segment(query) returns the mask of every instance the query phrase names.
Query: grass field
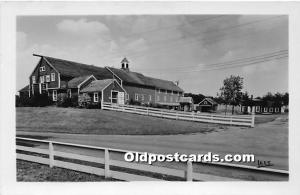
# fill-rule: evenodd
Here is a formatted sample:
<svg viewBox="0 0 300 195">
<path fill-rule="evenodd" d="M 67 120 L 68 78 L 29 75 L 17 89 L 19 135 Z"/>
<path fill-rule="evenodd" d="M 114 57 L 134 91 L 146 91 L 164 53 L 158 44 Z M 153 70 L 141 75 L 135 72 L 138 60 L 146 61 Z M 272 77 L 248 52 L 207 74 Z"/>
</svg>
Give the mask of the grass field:
<svg viewBox="0 0 300 195">
<path fill-rule="evenodd" d="M 100 176 L 89 174 L 74 171 L 55 167 L 54 168 L 50 168 L 50 167 L 46 165 L 42 165 L 37 163 L 20 160 L 17 160 L 17 181 L 37 182 L 48 181 L 74 181 L 72 182 L 84 181 L 88 182 L 89 181 L 114 181 L 111 179 L 106 179 L 102 176 Z"/>
<path fill-rule="evenodd" d="M 31 131 L 36 132 L 46 132 L 86 134 L 115 135 L 113 134 L 126 135 L 162 135 L 175 134 L 198 133 L 206 133 L 214 131 L 220 128 L 226 130 L 226 126 L 211 124 L 193 122 L 172 120 L 126 113 L 96 109 L 82 109 L 68 108 L 46 107 L 36 108 L 38 107 L 18 107 L 16 110 L 17 125 L 17 130 Z"/>
</svg>

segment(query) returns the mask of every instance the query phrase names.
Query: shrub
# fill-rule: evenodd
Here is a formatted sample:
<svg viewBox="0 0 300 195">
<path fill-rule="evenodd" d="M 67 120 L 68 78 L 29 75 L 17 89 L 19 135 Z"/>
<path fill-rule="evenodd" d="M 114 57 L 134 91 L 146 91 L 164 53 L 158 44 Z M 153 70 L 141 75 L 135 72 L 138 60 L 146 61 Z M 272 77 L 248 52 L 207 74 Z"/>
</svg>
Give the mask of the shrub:
<svg viewBox="0 0 300 195">
<path fill-rule="evenodd" d="M 73 96 L 70 98 L 66 96 L 62 96 L 57 102 L 57 106 L 62 107 L 77 107 L 78 105 L 78 96 Z"/>
<path fill-rule="evenodd" d="M 37 94 L 30 97 L 26 96 L 16 96 L 16 106 L 19 107 L 27 106 L 34 107 L 41 107 L 48 106 L 52 104 L 53 104 L 53 102 L 47 94 Z"/>
</svg>

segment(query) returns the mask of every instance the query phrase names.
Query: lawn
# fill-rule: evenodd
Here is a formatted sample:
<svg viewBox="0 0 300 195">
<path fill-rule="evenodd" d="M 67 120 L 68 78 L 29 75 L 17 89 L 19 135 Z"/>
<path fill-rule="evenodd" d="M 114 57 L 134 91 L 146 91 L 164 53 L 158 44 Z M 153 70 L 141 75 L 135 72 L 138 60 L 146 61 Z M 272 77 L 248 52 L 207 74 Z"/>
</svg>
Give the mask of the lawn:
<svg viewBox="0 0 300 195">
<path fill-rule="evenodd" d="M 106 179 L 102 176 L 99 176 L 70 170 L 54 167 L 55 168 L 50 168 L 50 167 L 46 165 L 42 165 L 37 163 L 20 160 L 17 160 L 17 181 L 37 182 L 46 181 L 70 181 L 74 182 L 83 181 L 112 181 L 112 179 Z"/>
<path fill-rule="evenodd" d="M 116 134 L 121 135 L 163 135 L 176 134 L 199 133 L 206 133 L 214 131 L 220 128 L 224 130 L 226 127 L 219 125 L 193 122 L 172 120 L 134 114 L 96 109 L 83 109 L 69 108 L 47 107 L 18 107 L 16 110 L 16 122 L 17 131 L 46 132 L 66 133 L 85 134 L 114 135 Z"/>
</svg>

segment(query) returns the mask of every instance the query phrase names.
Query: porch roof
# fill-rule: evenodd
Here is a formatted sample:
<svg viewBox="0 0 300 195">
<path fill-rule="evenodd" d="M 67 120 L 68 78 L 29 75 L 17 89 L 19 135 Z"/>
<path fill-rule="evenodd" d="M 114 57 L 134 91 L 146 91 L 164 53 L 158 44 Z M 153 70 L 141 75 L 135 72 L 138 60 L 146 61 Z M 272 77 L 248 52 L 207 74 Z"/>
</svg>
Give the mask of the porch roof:
<svg viewBox="0 0 300 195">
<path fill-rule="evenodd" d="M 97 80 L 93 81 L 87 86 L 83 88 L 80 92 L 97 92 L 101 91 L 109 85 L 115 80 L 113 79 L 105 79 L 103 80 Z"/>
</svg>

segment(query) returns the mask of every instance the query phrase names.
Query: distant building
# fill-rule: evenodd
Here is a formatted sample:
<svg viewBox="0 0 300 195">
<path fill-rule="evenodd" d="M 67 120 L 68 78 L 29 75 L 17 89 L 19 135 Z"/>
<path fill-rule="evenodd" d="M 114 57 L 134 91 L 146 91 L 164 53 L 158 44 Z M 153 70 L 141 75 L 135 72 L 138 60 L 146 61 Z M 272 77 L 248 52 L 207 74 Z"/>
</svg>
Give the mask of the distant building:
<svg viewBox="0 0 300 195">
<path fill-rule="evenodd" d="M 193 98 L 191 97 L 180 97 L 179 100 L 180 106 L 180 110 L 187 111 L 193 111 L 194 105 Z"/>
<path fill-rule="evenodd" d="M 216 112 L 218 105 L 218 103 L 211 98 L 207 97 L 205 98 L 198 104 L 197 105 L 196 110 L 202 112 Z"/>
<path fill-rule="evenodd" d="M 121 68 L 105 67 L 99 67 L 70 61 L 51 57 L 33 54 L 41 58 L 29 77 L 29 86 L 19 91 L 23 95 L 32 96 L 38 94 L 47 94 L 55 102 L 65 97 L 73 98 L 77 96 L 80 103 L 83 99 L 83 95 L 94 104 L 101 104 L 101 101 L 122 104 L 134 103 L 145 104 L 157 104 L 165 107 L 174 108 L 179 107 L 179 99 L 183 94 L 183 90 L 177 85 L 174 82 L 145 76 L 140 73 L 130 71 L 129 66 L 129 62 L 125 57 L 121 62 Z"/>
<path fill-rule="evenodd" d="M 253 99 L 248 102 L 242 102 L 241 108 L 241 112 L 246 113 L 253 113 L 251 112 L 260 113 L 284 113 L 286 109 L 286 106 L 284 106 L 281 104 L 276 103 L 273 101 L 264 101 L 260 99 Z"/>
</svg>

